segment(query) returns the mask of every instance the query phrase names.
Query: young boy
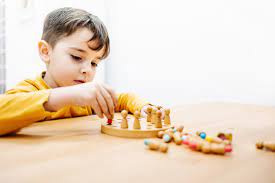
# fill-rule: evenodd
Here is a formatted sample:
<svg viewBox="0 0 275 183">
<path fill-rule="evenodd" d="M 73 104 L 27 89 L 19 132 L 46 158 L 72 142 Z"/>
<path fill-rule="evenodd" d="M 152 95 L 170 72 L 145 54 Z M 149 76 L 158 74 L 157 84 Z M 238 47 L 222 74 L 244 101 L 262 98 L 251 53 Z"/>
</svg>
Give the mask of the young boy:
<svg viewBox="0 0 275 183">
<path fill-rule="evenodd" d="M 107 57 L 109 53 L 109 39 L 107 31 L 103 23 L 95 16 L 83 10 L 71 8 L 61 8 L 54 11 L 47 15 L 44 24 L 42 39 L 38 44 L 39 54 L 43 62 L 45 62 L 47 70 L 40 75 L 35 79 L 27 79 L 21 82 L 14 88 L 6 92 L 5 97 L 2 97 L 0 105 L 0 135 L 2 135 L 15 132 L 26 126 L 38 121 L 80 116 L 91 115 L 92 111 L 102 119 L 104 114 L 108 119 L 112 119 L 115 111 L 127 110 L 133 113 L 134 111 L 139 110 L 144 114 L 149 104 L 132 94 L 127 93 L 116 95 L 114 91 L 106 85 L 93 82 L 97 67 L 103 59 Z"/>
</svg>

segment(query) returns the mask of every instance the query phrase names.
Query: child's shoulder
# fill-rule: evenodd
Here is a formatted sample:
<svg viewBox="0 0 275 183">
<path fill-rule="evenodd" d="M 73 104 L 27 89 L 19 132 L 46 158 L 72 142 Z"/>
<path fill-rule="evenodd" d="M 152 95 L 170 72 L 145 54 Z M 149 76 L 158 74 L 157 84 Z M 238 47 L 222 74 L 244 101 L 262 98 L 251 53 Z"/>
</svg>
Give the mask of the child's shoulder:
<svg viewBox="0 0 275 183">
<path fill-rule="evenodd" d="M 33 79 L 24 79 L 24 80 L 17 83 L 15 87 L 7 91 L 6 90 L 6 94 L 11 94 L 23 92 L 30 92 L 37 91 L 45 89 L 48 89 L 48 87 L 43 79 L 41 73 L 40 75 Z"/>
</svg>

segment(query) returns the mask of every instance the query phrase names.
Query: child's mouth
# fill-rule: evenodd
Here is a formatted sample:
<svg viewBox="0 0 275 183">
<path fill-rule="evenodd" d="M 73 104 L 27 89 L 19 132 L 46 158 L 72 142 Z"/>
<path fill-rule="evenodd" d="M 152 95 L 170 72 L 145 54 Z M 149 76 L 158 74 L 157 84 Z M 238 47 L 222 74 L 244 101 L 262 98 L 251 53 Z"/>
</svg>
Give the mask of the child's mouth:
<svg viewBox="0 0 275 183">
<path fill-rule="evenodd" d="M 86 82 L 82 80 L 74 80 L 74 82 L 77 82 L 75 83 L 80 84 L 81 84 Z"/>
</svg>

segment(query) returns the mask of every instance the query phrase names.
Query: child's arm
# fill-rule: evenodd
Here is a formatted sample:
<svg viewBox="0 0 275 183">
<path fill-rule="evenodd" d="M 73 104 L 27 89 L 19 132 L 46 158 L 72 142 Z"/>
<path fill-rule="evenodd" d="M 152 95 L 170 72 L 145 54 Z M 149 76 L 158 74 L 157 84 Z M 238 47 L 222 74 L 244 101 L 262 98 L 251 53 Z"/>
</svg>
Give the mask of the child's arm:
<svg viewBox="0 0 275 183">
<path fill-rule="evenodd" d="M 116 112 L 119 112 L 123 110 L 126 110 L 134 114 L 134 112 L 138 110 L 139 111 L 141 112 L 141 116 L 146 117 L 147 115 L 147 108 L 150 107 L 157 109 L 157 107 L 142 99 L 136 95 L 132 93 L 122 93 L 118 95 L 118 105 L 116 109 Z M 162 118 L 164 118 L 164 111 L 162 107 L 160 105 L 160 110 L 162 114 Z"/>
<path fill-rule="evenodd" d="M 117 105 L 117 99 L 115 94 L 113 90 L 106 86 L 105 85 L 92 82 L 88 83 L 66 87 L 62 87 L 51 90 L 48 101 L 44 106 L 46 110 L 51 111 L 57 111 L 63 107 L 68 105 L 77 106 L 90 106 L 100 118 L 103 118 L 103 114 L 109 119 L 113 118 L 115 106 Z"/>
<path fill-rule="evenodd" d="M 14 132 L 35 122 L 45 120 L 49 116 L 51 111 L 57 111 L 63 107 L 70 105 L 77 106 L 92 106 L 93 110 L 102 118 L 104 113 L 108 118 L 112 118 L 114 111 L 115 105 L 117 105 L 117 101 L 116 97 L 114 93 L 111 89 L 106 86 L 100 84 L 92 83 L 88 83 L 67 87 L 62 87 L 54 89 L 42 90 L 37 91 L 33 85 L 29 85 L 27 82 L 23 82 L 14 89 L 7 91 L 6 95 L 0 95 L 0 135 L 8 134 Z"/>
<path fill-rule="evenodd" d="M 20 130 L 20 129 L 29 125 L 34 122 L 42 120 L 46 117 L 46 113 L 44 109 L 43 104 L 47 101 L 49 94 L 50 90 L 40 90 L 42 91 L 24 93 L 10 94 L 6 94 L 0 95 L 0 135 L 4 135 L 12 132 Z"/>
<path fill-rule="evenodd" d="M 119 112 L 123 110 L 126 110 L 132 113 L 133 114 L 136 110 L 141 111 L 143 107 L 144 107 L 150 104 L 151 103 L 147 102 L 136 95 L 132 93 L 122 93 L 118 95 L 118 105 L 116 109 L 117 112 Z"/>
</svg>

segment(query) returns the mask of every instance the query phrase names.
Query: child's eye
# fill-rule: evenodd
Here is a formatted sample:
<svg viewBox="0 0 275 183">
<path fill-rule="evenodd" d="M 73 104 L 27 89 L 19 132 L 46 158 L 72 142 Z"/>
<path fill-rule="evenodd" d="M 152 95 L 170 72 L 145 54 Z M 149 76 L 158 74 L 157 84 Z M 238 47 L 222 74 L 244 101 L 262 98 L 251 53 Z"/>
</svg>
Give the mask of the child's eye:
<svg viewBox="0 0 275 183">
<path fill-rule="evenodd" d="M 91 62 L 92 67 L 97 67 L 98 66 L 95 62 Z"/>
<path fill-rule="evenodd" d="M 83 58 L 77 56 L 71 55 L 72 58 L 77 61 L 79 61 Z"/>
</svg>

